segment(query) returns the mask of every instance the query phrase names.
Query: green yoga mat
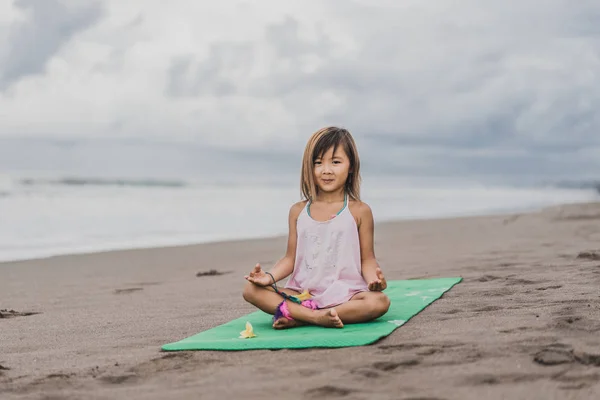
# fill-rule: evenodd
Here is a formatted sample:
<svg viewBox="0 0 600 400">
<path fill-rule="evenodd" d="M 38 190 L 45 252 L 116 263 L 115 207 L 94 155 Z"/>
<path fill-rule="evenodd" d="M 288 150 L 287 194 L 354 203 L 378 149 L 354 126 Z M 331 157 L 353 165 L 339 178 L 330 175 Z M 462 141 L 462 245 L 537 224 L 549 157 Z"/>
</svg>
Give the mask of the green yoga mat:
<svg viewBox="0 0 600 400">
<path fill-rule="evenodd" d="M 391 300 L 391 306 L 387 313 L 378 319 L 367 323 L 345 325 L 343 329 L 326 328 L 315 326 L 304 326 L 283 330 L 272 329 L 272 316 L 261 311 L 254 312 L 216 327 L 176 342 L 164 345 L 161 350 L 170 351 L 195 350 L 245 350 L 268 349 L 291 349 L 321 347 L 333 348 L 337 347 L 358 346 L 370 344 L 391 333 L 436 300 L 462 280 L 462 278 L 439 278 L 435 279 L 393 281 L 388 282 L 388 287 L 385 292 Z M 247 339 L 239 338 L 240 332 L 244 330 L 247 320 L 251 323 L 256 337 Z"/>
</svg>

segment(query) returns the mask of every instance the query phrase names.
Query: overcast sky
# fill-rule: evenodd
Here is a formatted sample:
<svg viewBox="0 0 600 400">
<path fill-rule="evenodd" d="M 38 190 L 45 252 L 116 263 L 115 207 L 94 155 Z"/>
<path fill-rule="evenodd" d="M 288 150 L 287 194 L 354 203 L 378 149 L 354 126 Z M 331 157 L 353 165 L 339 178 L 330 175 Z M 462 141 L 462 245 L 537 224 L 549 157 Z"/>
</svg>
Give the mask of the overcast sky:
<svg viewBox="0 0 600 400">
<path fill-rule="evenodd" d="M 281 153 L 300 153 L 309 135 L 323 125 L 343 125 L 356 136 L 364 153 L 391 168 L 430 172 L 451 170 L 460 175 L 474 170 L 500 174 L 517 174 L 525 170 L 582 177 L 600 175 L 600 3 L 596 0 L 512 0 L 502 1 L 460 0 L 252 1 L 132 0 L 18 0 L 0 2 L 0 138 L 46 137 L 64 139 L 110 137 L 180 141 L 228 152 L 262 154 L 267 147 Z"/>
</svg>

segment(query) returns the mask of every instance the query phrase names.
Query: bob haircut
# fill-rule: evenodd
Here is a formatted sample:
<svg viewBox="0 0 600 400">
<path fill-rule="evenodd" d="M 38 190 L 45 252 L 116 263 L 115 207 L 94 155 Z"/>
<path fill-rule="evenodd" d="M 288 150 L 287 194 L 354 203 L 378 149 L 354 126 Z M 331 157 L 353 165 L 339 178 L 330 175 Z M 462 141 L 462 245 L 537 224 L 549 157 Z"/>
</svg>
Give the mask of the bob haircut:
<svg viewBox="0 0 600 400">
<path fill-rule="evenodd" d="M 356 201 L 360 201 L 360 187 L 361 183 L 360 168 L 360 161 L 356 145 L 352 136 L 348 130 L 336 127 L 326 127 L 315 132 L 308 141 L 305 149 L 302 163 L 301 176 L 301 191 L 303 198 L 310 201 L 314 201 L 318 193 L 318 187 L 316 184 L 314 176 L 314 162 L 332 147 L 335 155 L 337 148 L 341 146 L 349 159 L 350 164 L 348 177 L 345 186 L 345 190 L 351 199 Z"/>
</svg>

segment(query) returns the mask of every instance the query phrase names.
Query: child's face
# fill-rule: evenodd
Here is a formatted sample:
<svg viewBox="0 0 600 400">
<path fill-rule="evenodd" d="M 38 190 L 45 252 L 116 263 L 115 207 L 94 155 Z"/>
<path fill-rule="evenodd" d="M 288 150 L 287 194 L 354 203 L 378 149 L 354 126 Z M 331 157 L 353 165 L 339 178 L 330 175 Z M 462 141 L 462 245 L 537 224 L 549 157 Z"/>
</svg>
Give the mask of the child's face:
<svg viewBox="0 0 600 400">
<path fill-rule="evenodd" d="M 350 160 L 341 145 L 337 147 L 335 154 L 333 152 L 333 146 L 323 154 L 322 158 L 316 158 L 314 165 L 314 178 L 319 190 L 326 192 L 334 192 L 344 187 L 350 171 Z"/>
</svg>

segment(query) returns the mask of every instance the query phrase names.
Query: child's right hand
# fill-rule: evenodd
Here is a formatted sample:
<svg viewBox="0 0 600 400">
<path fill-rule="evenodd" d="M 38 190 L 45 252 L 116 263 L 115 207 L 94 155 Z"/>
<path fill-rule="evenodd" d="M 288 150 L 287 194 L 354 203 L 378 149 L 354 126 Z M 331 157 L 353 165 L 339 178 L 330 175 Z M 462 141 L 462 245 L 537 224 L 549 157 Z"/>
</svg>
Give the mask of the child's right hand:
<svg viewBox="0 0 600 400">
<path fill-rule="evenodd" d="M 253 270 L 251 271 L 249 275 L 245 276 L 245 279 L 259 286 L 267 286 L 273 283 L 273 279 L 261 269 L 260 264 L 257 263 Z"/>
</svg>

